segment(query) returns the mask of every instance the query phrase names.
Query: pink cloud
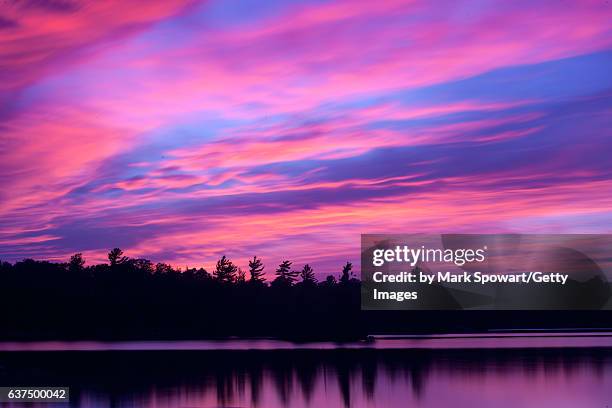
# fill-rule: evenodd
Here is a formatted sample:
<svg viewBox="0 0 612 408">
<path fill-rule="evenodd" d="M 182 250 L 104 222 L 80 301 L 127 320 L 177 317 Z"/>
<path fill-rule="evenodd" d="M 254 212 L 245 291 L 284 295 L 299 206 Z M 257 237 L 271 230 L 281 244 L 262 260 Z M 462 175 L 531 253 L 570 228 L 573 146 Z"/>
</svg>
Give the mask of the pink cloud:
<svg viewBox="0 0 612 408">
<path fill-rule="evenodd" d="M 252 251 L 277 261 L 284 252 L 294 254 L 298 263 L 320 258 L 330 262 L 354 255 L 359 233 L 423 230 L 505 230 L 517 219 L 540 218 L 556 214 L 574 217 L 610 209 L 609 183 L 598 179 L 604 171 L 558 166 L 569 181 L 540 163 L 522 164 L 511 170 L 483 167 L 475 174 L 433 174 L 450 157 L 421 157 L 419 163 L 436 164 L 399 175 L 331 177 L 334 163 L 386 149 L 435 147 L 462 143 L 482 146 L 530 140 L 546 130 L 547 113 L 537 105 L 549 100 L 521 96 L 486 102 L 463 90 L 462 98 L 431 100 L 412 92 L 508 68 L 611 49 L 611 8 L 602 1 L 582 1 L 561 5 L 538 1 L 527 6 L 504 2 L 476 10 L 471 3 L 453 2 L 434 6 L 429 2 L 392 0 L 321 3 L 280 7 L 275 14 L 238 24 L 206 24 L 206 4 L 186 11 L 186 1 L 142 2 L 80 2 L 65 11 L 52 11 L 9 3 L 1 15 L 16 24 L 2 30 L 0 41 L 0 100 L 10 108 L 1 111 L 0 146 L 3 189 L 0 193 L 0 242 L 13 244 L 15 253 L 65 257 L 73 248 L 52 247 L 67 219 L 108 230 L 122 226 L 159 229 L 125 248 L 133 254 L 161 253 L 162 260 L 198 264 L 231 250 L 242 264 Z M 275 211 L 219 215 L 219 211 L 184 213 L 173 205 L 190 201 L 193 206 L 222 198 L 244 200 L 239 210 L 254 208 L 256 197 L 269 194 L 368 192 L 395 189 L 391 196 L 374 195 L 345 202 L 313 202 L 311 207 L 265 201 L 259 205 Z M 271 165 L 298 165 L 315 160 L 318 167 L 290 172 Z M 405 127 L 379 126 L 378 121 L 411 123 Z M 321 245 L 337 255 L 321 257 Z M 103 251 L 86 250 L 87 256 L 104 256 Z M 574 146 L 571 157 L 584 147 Z M 549 92 L 554 102 L 565 102 Z M 553 166 L 558 156 L 544 163 Z"/>
<path fill-rule="evenodd" d="M 113 0 L 104 2 L 86 1 L 66 2 L 66 7 L 55 9 L 31 2 L 4 2 L 0 15 L 6 20 L 14 23 L 4 31 L 0 39 L 0 64 L 4 69 L 3 79 L 0 83 L 0 90 L 5 90 L 29 84 L 41 78 L 42 75 L 61 72 L 67 60 L 72 63 L 85 60 L 98 50 L 90 50 L 82 55 L 85 47 L 90 47 L 99 42 L 121 38 L 124 34 L 146 28 L 150 24 L 168 17 L 182 10 L 188 2 L 184 0 L 173 0 L 160 2 L 118 1 Z"/>
</svg>

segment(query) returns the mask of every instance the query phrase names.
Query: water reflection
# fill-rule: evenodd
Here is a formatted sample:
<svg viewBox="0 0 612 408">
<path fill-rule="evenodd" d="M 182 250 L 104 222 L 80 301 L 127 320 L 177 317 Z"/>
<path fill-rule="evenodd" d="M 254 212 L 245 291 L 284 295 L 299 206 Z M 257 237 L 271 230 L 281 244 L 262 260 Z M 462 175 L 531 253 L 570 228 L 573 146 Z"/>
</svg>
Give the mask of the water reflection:
<svg viewBox="0 0 612 408">
<path fill-rule="evenodd" d="M 456 350 L 361 350 L 217 351 L 42 353 L 5 353 L 0 355 L 0 377 L 2 385 L 70 385 L 72 406 L 81 407 L 370 407 L 599 407 L 612 406 L 612 349 Z"/>
</svg>

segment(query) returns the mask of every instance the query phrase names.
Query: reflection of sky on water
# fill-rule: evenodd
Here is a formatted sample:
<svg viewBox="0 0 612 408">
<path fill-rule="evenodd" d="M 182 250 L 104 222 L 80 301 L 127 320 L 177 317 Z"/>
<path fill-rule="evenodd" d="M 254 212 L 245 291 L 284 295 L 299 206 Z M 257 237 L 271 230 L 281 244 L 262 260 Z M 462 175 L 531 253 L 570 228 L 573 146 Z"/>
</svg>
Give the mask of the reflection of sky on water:
<svg viewBox="0 0 612 408">
<path fill-rule="evenodd" d="M 269 408 L 292 407 L 474 407 L 604 407 L 612 401 L 612 351 L 604 348 L 535 349 L 409 350 L 352 350 L 348 349 L 322 350 L 179 352 L 124 352 L 73 354 L 51 353 L 1 357 L 5 374 L 22 383 L 48 381 L 70 385 L 72 402 L 74 407 L 264 407 Z M 471 340 L 459 340 L 467 345 Z"/>
</svg>

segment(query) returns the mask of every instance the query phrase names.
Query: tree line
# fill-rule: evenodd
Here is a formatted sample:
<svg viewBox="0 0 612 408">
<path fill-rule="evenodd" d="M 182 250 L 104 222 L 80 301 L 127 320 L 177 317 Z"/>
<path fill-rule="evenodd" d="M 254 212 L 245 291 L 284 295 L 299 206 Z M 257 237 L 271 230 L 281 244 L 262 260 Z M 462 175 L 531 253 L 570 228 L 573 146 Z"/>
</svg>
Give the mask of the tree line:
<svg viewBox="0 0 612 408">
<path fill-rule="evenodd" d="M 210 272 L 203 268 L 177 268 L 165 263 L 154 263 L 147 259 L 127 257 L 119 247 L 108 252 L 108 263 L 87 265 L 81 253 L 74 254 L 67 262 L 40 261 L 29 259 L 13 263 L 0 262 L 0 307 L 9 313 L 0 314 L 0 339 L 91 338 L 97 339 L 134 338 L 200 338 L 238 336 L 247 337 L 320 338 L 355 338 L 363 335 L 360 311 L 360 281 L 354 276 L 352 263 L 348 262 L 340 269 L 338 276 L 330 275 L 321 281 L 317 280 L 314 269 L 308 264 L 296 270 L 290 260 L 284 260 L 269 273 L 261 258 L 256 256 L 249 260 L 247 270 L 242 269 L 226 256 L 221 257 Z"/>
<path fill-rule="evenodd" d="M 115 268 L 122 266 L 142 271 L 151 274 L 179 274 L 204 280 L 211 279 L 221 283 L 233 284 L 241 284 L 246 283 L 264 286 L 268 284 L 262 259 L 255 256 L 248 263 L 248 279 L 246 272 L 232 262 L 229 258 L 224 255 L 218 260 L 212 274 L 203 268 L 186 268 L 185 272 L 180 269 L 174 269 L 171 265 L 164 263 L 155 264 L 147 259 L 126 257 L 120 248 L 115 248 L 108 252 L 109 264 L 94 265 L 88 269 L 95 270 L 106 269 L 106 267 Z M 295 284 L 310 285 L 322 284 L 327 285 L 357 283 L 358 279 L 354 275 L 352 263 L 347 261 L 342 268 L 339 279 L 332 275 L 328 275 L 324 281 L 318 282 L 313 269 L 309 264 L 305 264 L 301 270 L 292 269 L 293 261 L 283 260 L 278 266 L 274 273 L 275 278 L 271 282 L 271 286 L 291 286 Z M 75 253 L 64 266 L 66 270 L 74 273 L 87 270 L 82 253 Z M 32 262 L 32 260 L 27 260 L 23 262 Z"/>
<path fill-rule="evenodd" d="M 291 261 L 285 259 L 268 274 L 262 259 L 253 257 L 244 271 L 225 256 L 220 258 L 211 272 L 203 268 L 178 269 L 164 263 L 154 263 L 146 259 L 128 257 L 118 248 L 109 251 L 107 263 L 86 265 L 82 254 L 75 254 L 66 262 L 53 262 L 28 259 L 14 263 L 0 262 L 0 340 L 90 339 L 97 340 L 162 339 L 193 339 L 239 337 L 272 337 L 296 340 L 330 340 L 339 341 L 361 339 L 372 333 L 390 333 L 487 331 L 492 328 L 610 327 L 609 311 L 490 311 L 486 310 L 458 311 L 361 311 L 361 282 L 353 276 L 352 263 L 348 262 L 337 273 L 317 282 L 312 266 L 306 265 L 298 270 L 293 269 Z"/>
</svg>

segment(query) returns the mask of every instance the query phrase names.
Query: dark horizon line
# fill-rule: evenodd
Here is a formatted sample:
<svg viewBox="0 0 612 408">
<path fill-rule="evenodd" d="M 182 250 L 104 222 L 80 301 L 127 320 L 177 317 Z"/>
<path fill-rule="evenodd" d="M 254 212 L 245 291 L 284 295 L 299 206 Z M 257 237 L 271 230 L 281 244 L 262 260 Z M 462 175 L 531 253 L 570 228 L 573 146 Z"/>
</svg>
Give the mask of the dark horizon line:
<svg viewBox="0 0 612 408">
<path fill-rule="evenodd" d="M 125 256 L 123 250 L 116 247 L 107 252 L 108 263 L 94 263 L 87 265 L 82 252 L 77 252 L 70 256 L 69 261 L 58 261 L 30 258 L 24 258 L 13 262 L 0 260 L 0 267 L 7 265 L 15 267 L 20 264 L 32 262 L 59 266 L 68 270 L 98 270 L 102 268 L 109 268 L 125 266 L 131 266 L 154 274 L 173 273 L 201 273 L 205 279 L 217 280 L 222 282 L 235 283 L 255 281 L 267 285 L 280 279 L 286 281 L 291 284 L 308 281 L 315 283 L 332 283 L 353 281 L 354 282 L 360 281 L 354 274 L 352 270 L 352 262 L 347 261 L 342 268 L 338 279 L 332 274 L 327 274 L 323 280 L 317 280 L 314 270 L 308 262 L 299 270 L 291 269 L 292 261 L 284 260 L 279 264 L 277 269 L 270 272 L 262 272 L 265 267 L 261 258 L 254 256 L 249 262 L 249 267 L 245 270 L 233 263 L 226 255 L 222 255 L 216 262 L 216 266 L 211 272 L 203 266 L 190 268 L 187 264 L 184 269 L 165 262 L 154 262 L 146 258 L 134 258 Z M 219 267 L 229 268 L 230 279 L 221 277 Z M 257 271 L 257 263 L 255 267 L 255 276 L 253 275 L 252 262 L 258 262 L 261 269 Z M 308 274 L 310 271 L 310 278 L 304 278 L 304 273 Z M 266 278 L 272 278 L 269 282 Z M 298 277 L 302 278 L 299 282 Z M 250 274 L 249 278 L 245 277 Z"/>
</svg>

